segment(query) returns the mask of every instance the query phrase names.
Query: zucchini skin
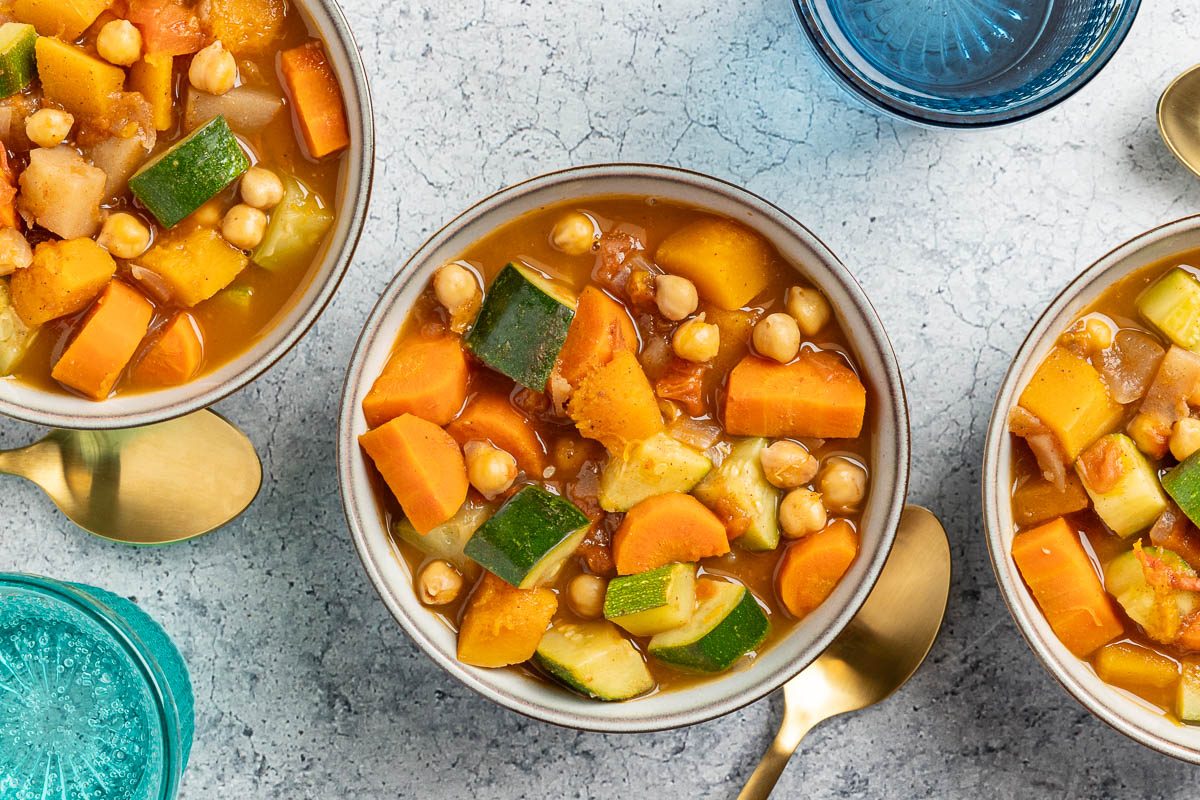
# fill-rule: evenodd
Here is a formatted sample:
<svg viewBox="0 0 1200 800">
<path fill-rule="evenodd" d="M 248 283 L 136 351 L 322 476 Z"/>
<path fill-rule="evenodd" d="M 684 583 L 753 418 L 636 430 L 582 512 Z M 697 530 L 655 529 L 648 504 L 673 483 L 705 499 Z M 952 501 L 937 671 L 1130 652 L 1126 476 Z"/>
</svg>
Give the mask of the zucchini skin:
<svg viewBox="0 0 1200 800">
<path fill-rule="evenodd" d="M 523 581 L 554 548 L 589 523 L 588 518 L 570 502 L 537 486 L 528 485 L 512 497 L 489 519 L 480 526 L 464 547 L 465 555 L 512 585 L 520 587 Z"/>
<path fill-rule="evenodd" d="M 650 650 L 650 654 L 669 664 L 694 671 L 712 673 L 725 671 L 746 653 L 757 648 L 766 638 L 770 626 L 769 621 L 749 590 L 745 589 L 741 599 L 725 618 L 706 634 L 690 644 L 675 647 Z"/>
</svg>

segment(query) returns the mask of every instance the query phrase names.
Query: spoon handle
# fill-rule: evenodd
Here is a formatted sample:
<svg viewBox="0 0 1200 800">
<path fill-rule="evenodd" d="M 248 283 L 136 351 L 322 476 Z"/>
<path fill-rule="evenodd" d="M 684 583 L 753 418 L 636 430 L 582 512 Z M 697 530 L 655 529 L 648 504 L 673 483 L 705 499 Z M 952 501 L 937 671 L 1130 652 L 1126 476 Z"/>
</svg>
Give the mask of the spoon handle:
<svg viewBox="0 0 1200 800">
<path fill-rule="evenodd" d="M 812 720 L 801 714 L 788 714 L 785 707 L 784 718 L 777 735 L 738 796 L 738 800 L 768 800 L 780 776 L 805 735 L 812 729 L 819 720 Z"/>
</svg>

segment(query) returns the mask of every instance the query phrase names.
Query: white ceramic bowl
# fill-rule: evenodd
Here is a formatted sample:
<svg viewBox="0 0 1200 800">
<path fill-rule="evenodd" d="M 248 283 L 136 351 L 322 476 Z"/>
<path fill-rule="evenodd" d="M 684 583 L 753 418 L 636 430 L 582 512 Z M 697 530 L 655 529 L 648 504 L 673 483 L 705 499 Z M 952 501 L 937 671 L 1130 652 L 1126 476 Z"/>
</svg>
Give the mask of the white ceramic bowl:
<svg viewBox="0 0 1200 800">
<path fill-rule="evenodd" d="M 821 242 L 796 221 L 762 199 L 722 181 L 678 169 L 639 165 L 603 165 L 559 171 L 506 189 L 466 211 L 427 241 L 389 284 L 367 322 L 350 364 L 340 418 L 338 463 L 342 497 L 354 541 L 369 577 L 392 614 L 430 657 L 463 683 L 502 705 L 535 718 L 575 728 L 616 732 L 648 731 L 683 726 L 725 714 L 768 694 L 812 661 L 845 626 L 869 594 L 890 549 L 907 491 L 909 460 L 908 419 L 901 378 L 891 346 L 872 307 L 851 274 Z M 461 664 L 455 657 L 455 634 L 415 598 L 411 573 L 389 539 L 369 478 L 369 467 L 356 441 L 367 429 L 360 404 L 386 360 L 408 311 L 439 265 L 459 257 L 467 247 L 510 220 L 540 208 L 567 200 L 606 195 L 643 195 L 686 204 L 740 220 L 766 236 L 809 279 L 826 293 L 852 343 L 869 396 L 868 426 L 873 438 L 871 490 L 864 511 L 861 554 L 829 600 L 747 668 L 685 690 L 661 693 L 628 702 L 607 704 L 591 701 L 512 669 L 488 670 Z"/>
<path fill-rule="evenodd" d="M 1009 493 L 1013 478 L 1011 466 L 1012 446 L 1007 427 L 1007 415 L 1036 369 L 1067 325 L 1116 281 L 1144 267 L 1185 250 L 1200 248 L 1200 216 L 1193 216 L 1154 229 L 1117 248 L 1083 272 L 1060 293 L 1040 317 L 1019 350 L 1003 382 L 991 418 L 986 444 L 983 474 L 984 519 L 989 550 L 1000 589 L 1023 635 L 1042 663 L 1070 694 L 1104 722 L 1143 744 L 1177 758 L 1200 763 L 1200 728 L 1179 725 L 1145 702 L 1100 680 L 1088 664 L 1072 655 L 1053 632 L 1021 578 L 1010 555 L 1015 529 Z"/>
<path fill-rule="evenodd" d="M 71 428 L 104 429 L 144 425 L 180 416 L 207 407 L 246 385 L 270 367 L 306 334 L 332 297 L 351 260 L 365 221 L 374 171 L 374 129 L 372 101 L 360 52 L 341 10 L 333 0 L 293 0 L 322 39 L 341 86 L 350 125 L 351 142 L 343 164 L 336 203 L 338 215 L 316 270 L 311 273 L 308 286 L 280 312 L 271 327 L 239 356 L 179 387 L 122 395 L 98 403 L 66 392 L 48 391 L 10 379 L 0 381 L 0 414 L 47 426 Z"/>
</svg>

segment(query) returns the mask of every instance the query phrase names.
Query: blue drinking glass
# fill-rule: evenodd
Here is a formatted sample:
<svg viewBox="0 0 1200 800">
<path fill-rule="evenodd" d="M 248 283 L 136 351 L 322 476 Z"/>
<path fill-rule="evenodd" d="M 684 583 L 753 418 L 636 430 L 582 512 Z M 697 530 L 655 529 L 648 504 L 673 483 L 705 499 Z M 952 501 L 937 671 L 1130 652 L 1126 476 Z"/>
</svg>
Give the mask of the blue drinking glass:
<svg viewBox="0 0 1200 800">
<path fill-rule="evenodd" d="M 1141 0 L 794 0 L 799 20 L 827 70 L 850 91 L 879 108 L 908 121 L 942 127 L 983 127 L 1019 121 L 1059 103 L 1086 84 L 1111 59 L 1129 31 Z"/>
<path fill-rule="evenodd" d="M 184 660 L 161 628 L 131 601 L 96 588 L 27 575 L 0 573 L 0 797 L 4 800 L 170 800 L 175 797 L 189 755 L 194 730 L 193 693 Z"/>
</svg>

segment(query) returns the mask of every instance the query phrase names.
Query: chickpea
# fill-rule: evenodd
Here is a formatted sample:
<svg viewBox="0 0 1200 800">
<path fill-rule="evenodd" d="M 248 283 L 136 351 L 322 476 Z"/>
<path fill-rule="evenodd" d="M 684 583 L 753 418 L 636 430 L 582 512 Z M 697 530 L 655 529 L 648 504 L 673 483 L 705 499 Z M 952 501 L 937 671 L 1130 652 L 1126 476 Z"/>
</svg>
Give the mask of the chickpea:
<svg viewBox="0 0 1200 800">
<path fill-rule="evenodd" d="M 143 43 L 142 35 L 136 26 L 126 20 L 118 19 L 106 23 L 101 29 L 96 42 L 97 49 L 101 57 L 113 64 L 125 67 L 131 66 L 141 58 Z"/>
<path fill-rule="evenodd" d="M 793 317 L 804 336 L 813 336 L 827 325 L 832 315 L 830 305 L 821 292 L 815 289 L 794 286 L 789 288 L 785 294 L 785 307 L 788 314 Z"/>
<path fill-rule="evenodd" d="M 863 468 L 844 458 L 835 458 L 828 461 L 819 476 L 819 488 L 827 508 L 836 512 L 848 512 L 858 509 L 866 493 L 867 475 Z"/>
<path fill-rule="evenodd" d="M 1125 430 L 1141 452 L 1157 458 L 1163 444 L 1168 444 L 1172 433 L 1170 429 L 1164 427 L 1149 414 L 1145 413 L 1139 413 L 1130 421 Z"/>
<path fill-rule="evenodd" d="M 418 577 L 418 594 L 422 603 L 432 606 L 443 605 L 453 602 L 460 594 L 464 584 L 463 577 L 454 566 L 445 561 L 438 560 L 431 562 L 422 569 Z"/>
<path fill-rule="evenodd" d="M 262 241 L 265 235 L 267 224 L 267 217 L 262 211 L 244 204 L 239 204 L 230 209 L 225 215 L 221 225 L 221 233 L 228 242 L 243 250 L 251 250 L 257 247 Z"/>
<path fill-rule="evenodd" d="M 189 80 L 192 86 L 200 91 L 219 96 L 228 93 L 235 85 L 238 78 L 238 69 L 233 55 L 218 40 L 196 53 L 189 67 Z"/>
<path fill-rule="evenodd" d="M 8 275 L 18 270 L 29 267 L 32 262 L 32 250 L 26 238 L 15 228 L 0 229 L 0 276 Z"/>
<path fill-rule="evenodd" d="M 213 228 L 219 228 L 224 214 L 223 205 L 218 200 L 211 200 L 201 206 L 188 217 L 188 221 L 200 227 Z"/>
<path fill-rule="evenodd" d="M 511 488 L 518 474 L 516 459 L 507 452 L 483 441 L 470 441 L 464 448 L 468 479 L 472 486 L 489 500 Z"/>
<path fill-rule="evenodd" d="M 61 110 L 50 108 L 43 108 L 26 118 L 25 125 L 26 135 L 34 144 L 44 148 L 53 148 L 64 142 L 69 135 L 74 125 L 74 117 L 69 113 Z"/>
<path fill-rule="evenodd" d="M 284 196 L 284 187 L 280 178 L 272 171 L 259 167 L 252 167 L 243 175 L 240 186 L 240 192 L 243 203 L 250 206 L 264 211 L 272 209 L 280 203 Z"/>
<path fill-rule="evenodd" d="M 720 331 L 717 325 L 706 323 L 704 313 L 682 323 L 676 330 L 672 339 L 672 346 L 676 355 L 685 360 L 697 363 L 707 362 L 718 354 L 720 343 Z"/>
<path fill-rule="evenodd" d="M 760 459 L 765 476 L 772 485 L 782 489 L 792 489 L 809 483 L 816 477 L 818 470 L 818 461 L 800 444 L 785 439 L 775 442 L 761 452 Z"/>
<path fill-rule="evenodd" d="M 564 253 L 575 256 L 582 255 L 590 251 L 596 239 L 596 229 L 592 220 L 585 214 L 578 212 L 570 212 L 559 219 L 551 232 L 551 243 L 555 248 Z"/>
<path fill-rule="evenodd" d="M 435 273 L 433 281 L 435 295 L 441 305 L 447 309 L 452 314 L 472 303 L 479 291 L 478 281 L 473 273 L 468 269 L 458 264 L 451 263 L 443 266 Z"/>
<path fill-rule="evenodd" d="M 151 235 L 149 228 L 138 218 L 128 213 L 114 213 L 106 219 L 96 241 L 114 257 L 127 260 L 139 257 L 149 248 Z"/>
<path fill-rule="evenodd" d="M 607 581 L 602 577 L 591 574 L 578 574 L 567 586 L 567 601 L 573 611 L 579 616 L 585 619 L 594 619 L 602 617 L 607 587 Z"/>
<path fill-rule="evenodd" d="M 1173 428 L 1169 441 L 1169 447 L 1172 454 L 1178 461 L 1184 461 L 1193 454 L 1200 450 L 1200 420 L 1188 417 L 1177 421 Z"/>
<path fill-rule="evenodd" d="M 797 488 L 787 494 L 779 508 L 779 521 L 786 538 L 800 538 L 824 529 L 828 521 L 828 516 L 820 494 L 809 489 Z"/>
<path fill-rule="evenodd" d="M 795 320 L 786 313 L 773 313 L 758 322 L 753 329 L 752 340 L 755 348 L 760 355 L 782 363 L 787 363 L 796 357 L 800 344 L 800 330 Z"/>
<path fill-rule="evenodd" d="M 660 275 L 655 280 L 655 300 L 660 313 L 670 321 L 681 321 L 696 311 L 698 304 L 698 293 L 693 282 L 683 277 L 672 275 Z"/>
<path fill-rule="evenodd" d="M 1085 356 L 1106 350 L 1113 345 L 1114 332 L 1110 324 L 1098 316 L 1091 316 L 1077 322 L 1060 337 L 1060 344 Z"/>
</svg>

